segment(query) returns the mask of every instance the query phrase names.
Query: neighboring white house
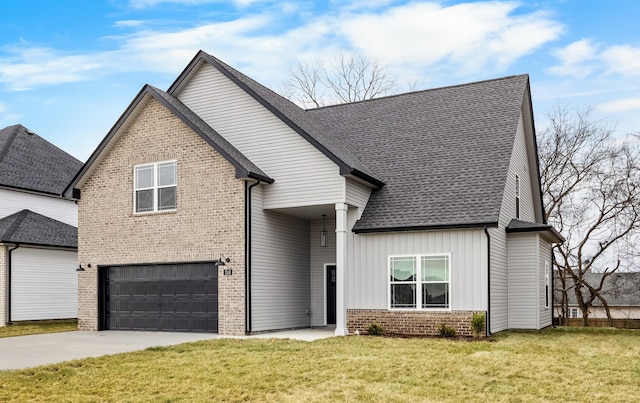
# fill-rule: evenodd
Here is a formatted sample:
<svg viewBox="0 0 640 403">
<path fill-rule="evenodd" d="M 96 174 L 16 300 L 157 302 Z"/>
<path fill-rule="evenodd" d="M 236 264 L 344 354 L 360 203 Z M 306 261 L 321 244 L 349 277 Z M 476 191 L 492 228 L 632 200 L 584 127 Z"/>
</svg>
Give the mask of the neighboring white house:
<svg viewBox="0 0 640 403">
<path fill-rule="evenodd" d="M 0 326 L 19 321 L 77 318 L 77 310 L 77 207 L 75 201 L 61 196 L 66 186 L 83 164 L 21 125 L 13 125 L 0 130 Z"/>
<path fill-rule="evenodd" d="M 103 140 L 66 191 L 79 202 L 79 260 L 88 269 L 80 274 L 79 326 L 83 329 L 141 329 L 214 332 L 234 334 L 314 326 L 335 326 L 336 335 L 365 330 L 370 323 L 379 322 L 391 332 L 435 335 L 440 324 L 454 326 L 460 334 L 471 334 L 471 317 L 478 312 L 486 313 L 490 333 L 510 329 L 538 329 L 551 325 L 551 245 L 564 239 L 544 221 L 535 133 L 527 74 L 308 110 L 301 108 L 201 50 L 167 91 L 145 85 Z"/>
</svg>

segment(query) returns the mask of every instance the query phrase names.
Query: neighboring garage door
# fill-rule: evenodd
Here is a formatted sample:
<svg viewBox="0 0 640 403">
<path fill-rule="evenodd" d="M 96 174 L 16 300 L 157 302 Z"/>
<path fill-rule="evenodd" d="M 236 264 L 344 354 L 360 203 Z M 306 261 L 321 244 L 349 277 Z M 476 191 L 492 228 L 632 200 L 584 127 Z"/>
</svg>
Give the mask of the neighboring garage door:
<svg viewBox="0 0 640 403">
<path fill-rule="evenodd" d="M 100 267 L 100 299 L 101 329 L 195 332 L 218 332 L 218 288 L 217 269 L 213 263 L 192 263 L 188 264 L 170 264 Z"/>
<path fill-rule="evenodd" d="M 78 276 L 75 270 L 78 266 L 77 252 L 58 250 L 20 247 L 12 252 L 11 273 L 11 321 L 18 321 L 77 318 L 78 297 Z"/>
</svg>

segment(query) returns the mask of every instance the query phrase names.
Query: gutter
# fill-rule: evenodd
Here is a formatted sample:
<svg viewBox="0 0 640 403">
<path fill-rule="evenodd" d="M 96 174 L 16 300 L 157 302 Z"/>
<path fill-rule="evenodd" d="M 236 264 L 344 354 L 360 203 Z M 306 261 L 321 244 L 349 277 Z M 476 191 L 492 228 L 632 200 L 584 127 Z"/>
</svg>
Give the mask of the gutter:
<svg viewBox="0 0 640 403">
<path fill-rule="evenodd" d="M 487 289 L 488 293 L 487 294 L 486 329 L 486 336 L 488 337 L 492 335 L 490 328 L 490 315 L 491 293 L 491 269 L 490 271 L 491 266 L 490 253 L 490 235 L 487 226 L 484 227 L 484 232 L 487 238 Z"/>
<path fill-rule="evenodd" d="M 257 181 L 251 185 L 245 182 L 245 261 L 245 315 L 246 313 L 245 322 L 245 333 L 250 334 L 252 330 L 251 316 L 251 192 L 252 188 L 260 184 L 261 180 L 257 178 Z"/>
<path fill-rule="evenodd" d="M 7 317 L 6 323 L 11 325 L 11 304 L 12 298 L 11 293 L 12 287 L 11 283 L 12 283 L 11 279 L 12 267 L 12 252 L 20 247 L 20 244 L 16 243 L 14 247 L 8 250 L 8 255 L 7 286 L 8 284 L 7 291 L 7 314 L 6 319 Z"/>
</svg>

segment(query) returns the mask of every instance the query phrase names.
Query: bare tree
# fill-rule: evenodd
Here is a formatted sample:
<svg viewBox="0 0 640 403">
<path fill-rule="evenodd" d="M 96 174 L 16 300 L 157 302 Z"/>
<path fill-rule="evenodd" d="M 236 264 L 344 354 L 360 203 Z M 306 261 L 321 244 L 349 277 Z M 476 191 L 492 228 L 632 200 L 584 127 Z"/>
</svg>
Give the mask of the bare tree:
<svg viewBox="0 0 640 403">
<path fill-rule="evenodd" d="M 590 111 L 575 112 L 559 107 L 549 114 L 550 128 L 539 135 L 539 154 L 541 169 L 541 178 L 546 217 L 566 238 L 566 242 L 555 247 L 556 290 L 562 295 L 563 310 L 566 318 L 569 291 L 573 293 L 582 312 L 582 322 L 585 327 L 588 321 L 589 309 L 596 299 L 600 301 L 611 319 L 608 305 L 601 292 L 606 278 L 619 270 L 626 270 L 633 264 L 632 257 L 638 253 L 638 245 L 633 241 L 640 229 L 640 158 L 637 139 L 616 140 L 612 126 L 592 120 Z M 589 271 L 599 272 L 603 274 L 598 284 L 590 284 L 584 276 Z"/>
<path fill-rule="evenodd" d="M 285 86 L 285 91 L 291 99 L 305 107 L 318 107 L 341 102 L 352 102 L 369 99 L 385 95 L 395 88 L 395 82 L 388 77 L 387 68 L 377 60 L 368 58 L 364 56 L 345 53 L 338 53 L 328 65 L 320 61 L 301 61 L 296 64 L 290 73 L 289 79 Z"/>
</svg>

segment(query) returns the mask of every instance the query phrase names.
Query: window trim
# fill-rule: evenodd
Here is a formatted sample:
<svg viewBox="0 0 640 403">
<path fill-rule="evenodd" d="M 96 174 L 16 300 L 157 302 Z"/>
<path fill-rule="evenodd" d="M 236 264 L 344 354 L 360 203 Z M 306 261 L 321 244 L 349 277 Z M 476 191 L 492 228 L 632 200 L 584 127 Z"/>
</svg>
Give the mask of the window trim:
<svg viewBox="0 0 640 403">
<path fill-rule="evenodd" d="M 177 172 L 177 160 L 165 160 L 149 163 L 137 164 L 133 166 L 133 211 L 134 215 L 156 214 L 161 213 L 168 213 L 177 211 L 177 187 L 178 183 Z M 176 208 L 159 210 L 159 189 L 169 188 L 174 186 L 176 189 Z M 153 190 L 153 206 L 151 211 L 137 211 L 137 192 L 141 190 Z M 159 185 L 159 166 L 173 163 L 175 167 L 175 183 L 171 185 Z M 142 167 L 153 167 L 153 185 L 149 187 L 138 188 L 137 183 L 138 180 L 137 175 L 137 170 Z"/>
<path fill-rule="evenodd" d="M 521 196 L 520 191 L 521 191 L 520 186 L 520 177 L 517 173 L 515 176 L 515 217 L 516 219 L 520 219 L 520 201 Z"/>
<path fill-rule="evenodd" d="M 550 307 L 550 262 L 546 260 L 544 262 L 545 288 L 545 309 L 549 309 Z"/>
<path fill-rule="evenodd" d="M 448 312 L 452 311 L 452 255 L 450 252 L 442 253 L 425 253 L 388 255 L 387 260 L 387 309 L 394 311 L 433 311 Z M 434 282 L 424 282 L 421 280 L 422 276 L 422 257 L 446 257 L 448 262 L 447 269 L 447 279 L 446 283 L 448 286 L 448 304 L 447 308 L 437 307 L 422 308 L 422 284 L 429 284 Z M 416 281 L 412 282 L 391 282 L 392 269 L 391 262 L 393 258 L 406 258 L 411 257 L 416 258 Z M 412 308 L 404 307 L 391 307 L 391 284 L 416 284 L 416 292 L 415 296 L 416 306 Z"/>
</svg>

